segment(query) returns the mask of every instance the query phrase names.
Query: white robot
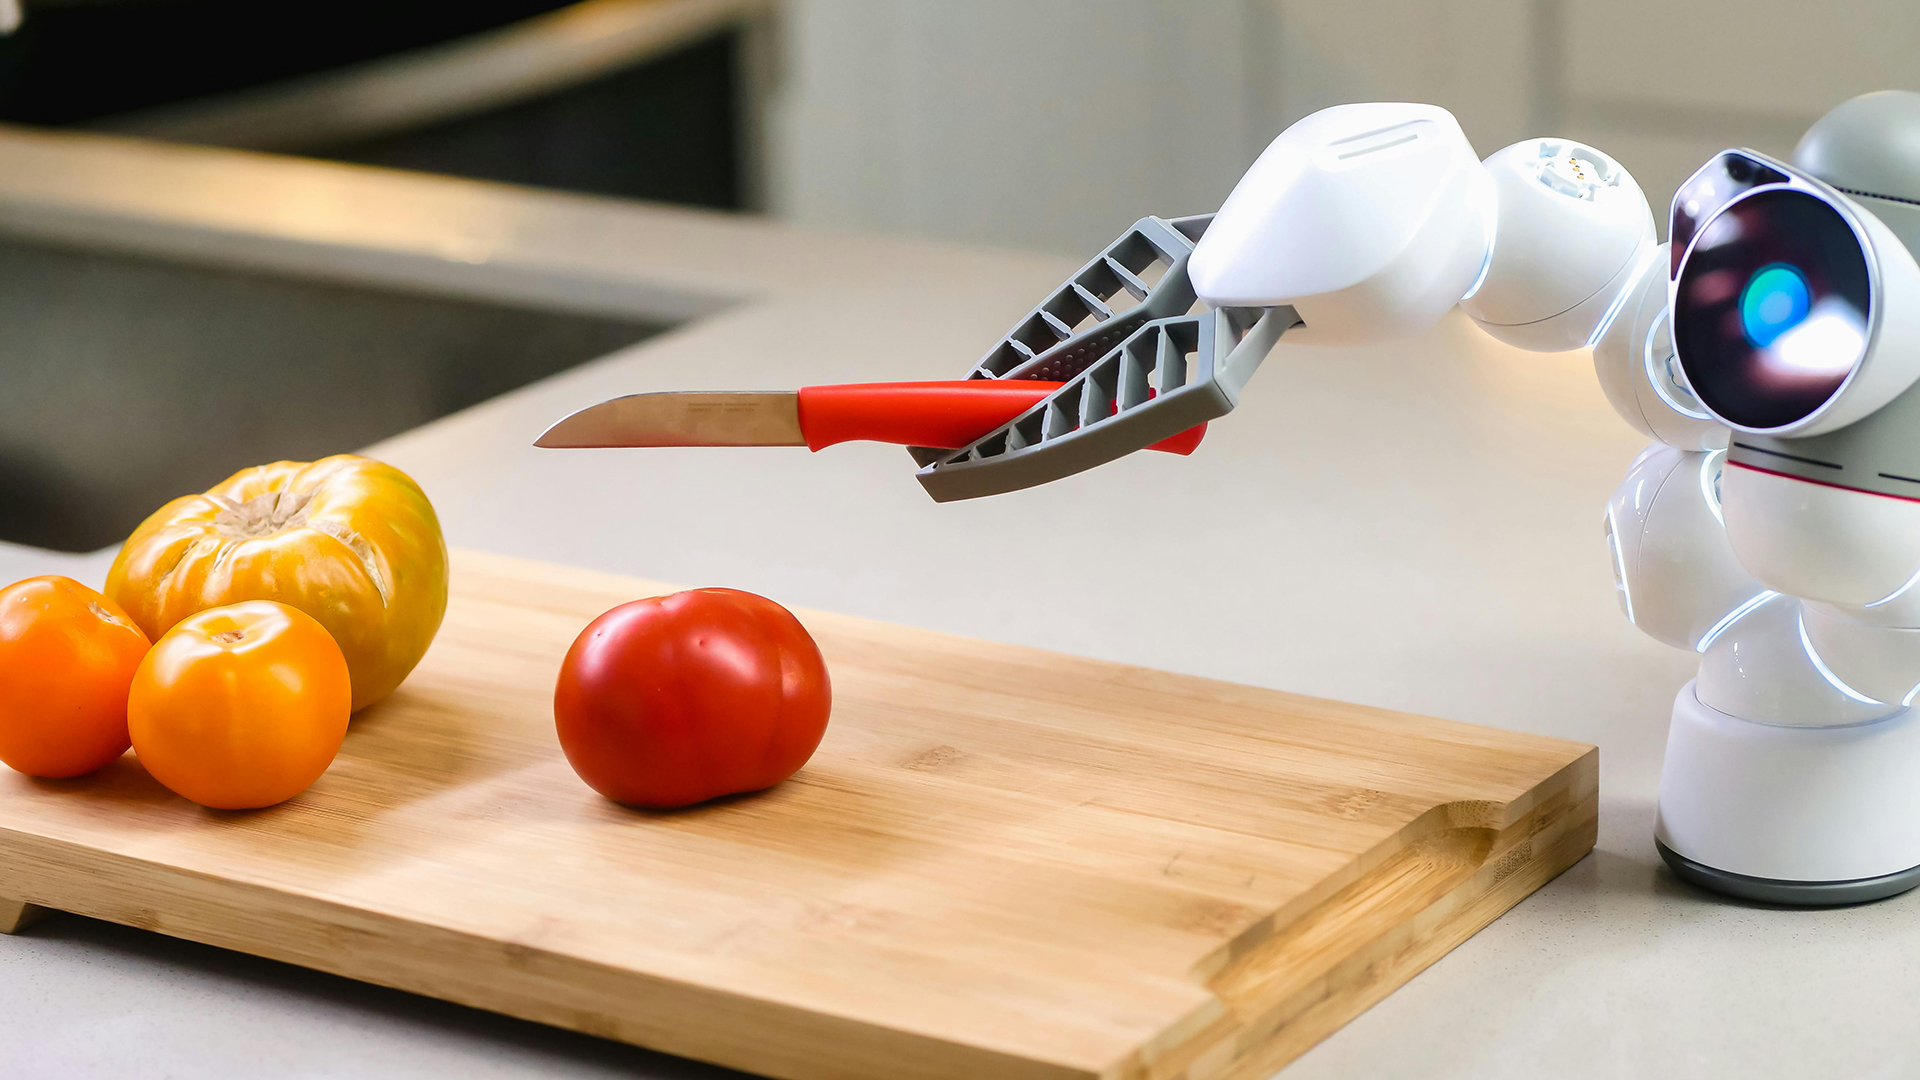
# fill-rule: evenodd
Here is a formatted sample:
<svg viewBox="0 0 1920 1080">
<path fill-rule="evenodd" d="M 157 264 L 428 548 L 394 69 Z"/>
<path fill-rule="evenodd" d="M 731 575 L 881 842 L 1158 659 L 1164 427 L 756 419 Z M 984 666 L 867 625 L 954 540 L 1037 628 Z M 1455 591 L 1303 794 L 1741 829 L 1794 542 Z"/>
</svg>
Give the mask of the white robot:
<svg viewBox="0 0 1920 1080">
<path fill-rule="evenodd" d="M 1432 105 L 1350 104 L 1311 115 L 1283 133 L 1243 178 L 1193 250 L 1188 268 L 1196 295 L 1217 309 L 1291 307 L 1300 320 L 1288 339 L 1335 344 L 1414 335 L 1457 304 L 1493 337 L 1536 351 L 1592 347 L 1597 375 L 1617 412 L 1653 440 L 1633 463 L 1604 516 L 1621 603 L 1630 621 L 1657 640 L 1702 654 L 1698 676 L 1676 698 L 1662 778 L 1656 843 L 1679 876 L 1728 894 L 1789 904 L 1851 904 L 1920 885 L 1920 622 L 1920 388 L 1920 271 L 1908 249 L 1920 250 L 1920 94 L 1888 91 L 1844 103 L 1807 132 L 1790 165 L 1744 149 L 1719 153 L 1675 195 L 1668 244 L 1659 244 L 1646 199 L 1628 172 L 1600 150 L 1564 138 L 1523 141 L 1480 161 L 1450 114 Z"/>
</svg>

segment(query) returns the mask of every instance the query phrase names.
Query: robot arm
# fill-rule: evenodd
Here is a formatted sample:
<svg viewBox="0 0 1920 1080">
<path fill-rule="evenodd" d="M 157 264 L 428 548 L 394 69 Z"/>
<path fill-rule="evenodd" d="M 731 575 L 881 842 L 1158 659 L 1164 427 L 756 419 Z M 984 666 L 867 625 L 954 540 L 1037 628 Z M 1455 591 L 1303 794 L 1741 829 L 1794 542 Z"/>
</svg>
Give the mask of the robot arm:
<svg viewBox="0 0 1920 1080">
<path fill-rule="evenodd" d="M 1691 450 L 1725 447 L 1725 428 L 1696 409 L 1668 357 L 1661 249 L 1645 198 L 1626 170 L 1594 148 L 1557 138 L 1522 141 L 1481 162 L 1449 112 L 1431 105 L 1373 103 L 1324 109 L 1287 129 L 1254 163 L 1216 216 L 1142 220 L 1041 303 L 977 364 L 967 377 L 1044 379 L 1061 384 L 1042 404 L 963 448 L 915 451 L 922 486 L 937 500 L 969 498 L 1041 484 L 1092 467 L 1230 412 L 1248 379 L 1281 335 L 1307 344 L 1348 344 L 1418 335 L 1458 304 L 1490 334 L 1524 348 L 1551 352 L 1593 345 L 1602 384 L 1621 415 L 1651 437 Z"/>
<path fill-rule="evenodd" d="M 1698 406 L 1672 358 L 1666 315 L 1665 258 L 1645 196 L 1626 169 L 1593 147 L 1563 139 L 1534 139 L 1511 145 L 1481 162 L 1449 112 L 1430 105 L 1374 103 L 1334 107 L 1307 117 L 1279 136 L 1241 180 L 1193 251 L 1189 270 L 1196 295 L 1216 307 L 1292 307 L 1302 322 L 1288 336 L 1304 343 L 1353 343 L 1411 336 L 1425 330 L 1456 304 L 1493 337 L 1532 351 L 1562 351 L 1593 345 L 1600 383 L 1617 412 L 1649 437 L 1690 451 L 1725 448 L 1727 430 Z"/>
</svg>

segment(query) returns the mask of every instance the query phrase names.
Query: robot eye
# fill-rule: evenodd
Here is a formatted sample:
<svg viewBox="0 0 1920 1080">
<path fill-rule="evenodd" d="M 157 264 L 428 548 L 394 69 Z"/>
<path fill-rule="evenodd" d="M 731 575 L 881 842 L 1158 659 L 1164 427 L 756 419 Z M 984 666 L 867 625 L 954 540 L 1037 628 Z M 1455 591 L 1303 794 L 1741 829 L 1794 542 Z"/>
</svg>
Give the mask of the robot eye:
<svg viewBox="0 0 1920 1080">
<path fill-rule="evenodd" d="M 1674 286 L 1673 339 L 1686 382 L 1700 401 L 1720 417 L 1743 429 L 1779 429 L 1806 419 L 1837 396 L 1866 353 L 1869 338 L 1871 285 L 1866 252 L 1849 223 L 1830 204 L 1804 191 L 1784 188 L 1761 190 L 1731 204 L 1702 228 Z"/>
</svg>

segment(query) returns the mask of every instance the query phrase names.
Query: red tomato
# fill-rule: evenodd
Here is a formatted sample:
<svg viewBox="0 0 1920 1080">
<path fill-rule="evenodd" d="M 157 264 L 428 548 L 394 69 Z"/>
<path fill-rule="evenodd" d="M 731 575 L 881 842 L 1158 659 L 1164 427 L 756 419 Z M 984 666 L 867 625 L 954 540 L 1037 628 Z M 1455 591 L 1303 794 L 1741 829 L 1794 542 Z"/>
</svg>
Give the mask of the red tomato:
<svg viewBox="0 0 1920 1080">
<path fill-rule="evenodd" d="M 576 773 L 601 795 L 624 804 L 661 809 L 690 805 L 724 795 L 770 788 L 795 773 L 810 757 L 823 736 L 832 704 L 829 677 L 817 645 L 792 613 L 767 598 L 732 589 L 702 589 L 628 603 L 604 613 L 579 635 L 562 664 L 555 695 L 556 726 L 563 750 Z"/>
</svg>

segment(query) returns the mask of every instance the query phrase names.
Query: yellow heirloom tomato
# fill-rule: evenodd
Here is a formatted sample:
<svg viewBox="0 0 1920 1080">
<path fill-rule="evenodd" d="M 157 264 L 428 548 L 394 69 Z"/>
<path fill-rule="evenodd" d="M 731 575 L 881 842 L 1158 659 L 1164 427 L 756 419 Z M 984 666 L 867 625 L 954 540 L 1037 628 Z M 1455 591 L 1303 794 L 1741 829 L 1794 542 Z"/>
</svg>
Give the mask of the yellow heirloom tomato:
<svg viewBox="0 0 1920 1080">
<path fill-rule="evenodd" d="M 436 514 L 422 490 L 400 470 L 368 458 L 340 454 L 311 463 L 280 462 L 243 470 L 204 494 L 177 498 L 144 521 L 125 543 L 109 573 L 106 591 L 154 641 L 186 617 L 204 610 L 252 600 L 275 600 L 311 615 L 331 634 L 348 662 L 354 711 L 383 698 L 396 688 L 426 652 L 445 614 L 448 574 L 446 549 Z"/>
</svg>

